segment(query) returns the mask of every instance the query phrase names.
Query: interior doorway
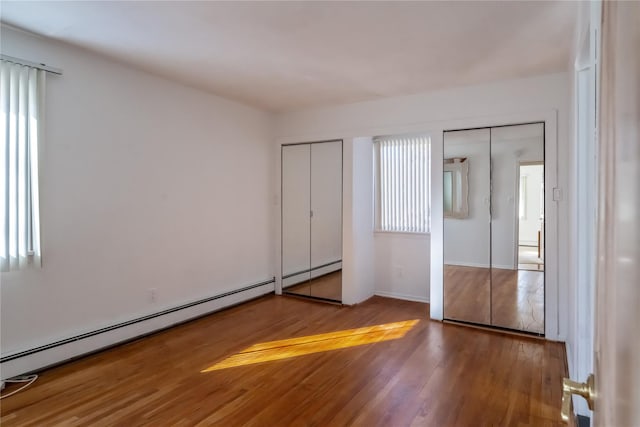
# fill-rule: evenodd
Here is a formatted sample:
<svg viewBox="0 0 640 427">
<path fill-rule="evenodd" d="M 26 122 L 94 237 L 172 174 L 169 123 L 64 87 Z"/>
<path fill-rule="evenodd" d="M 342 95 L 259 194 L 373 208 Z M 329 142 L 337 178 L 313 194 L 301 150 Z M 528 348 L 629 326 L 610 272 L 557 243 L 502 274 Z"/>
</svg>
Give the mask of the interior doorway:
<svg viewBox="0 0 640 427">
<path fill-rule="evenodd" d="M 539 271 L 544 272 L 544 162 L 520 162 L 518 166 L 518 196 L 517 225 L 516 254 L 518 270 Z"/>
</svg>

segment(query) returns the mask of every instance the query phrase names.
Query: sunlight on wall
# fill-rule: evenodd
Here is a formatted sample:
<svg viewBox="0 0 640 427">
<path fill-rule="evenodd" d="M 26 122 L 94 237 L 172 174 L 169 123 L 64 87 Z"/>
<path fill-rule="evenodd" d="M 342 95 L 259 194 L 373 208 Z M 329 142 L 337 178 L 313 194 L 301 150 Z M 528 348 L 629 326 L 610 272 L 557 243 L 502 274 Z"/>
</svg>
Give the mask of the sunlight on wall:
<svg viewBox="0 0 640 427">
<path fill-rule="evenodd" d="M 363 345 L 402 338 L 420 321 L 416 319 L 347 330 L 256 344 L 205 369 L 202 373 L 234 367 L 271 361 L 295 357 L 303 355 Z"/>
</svg>

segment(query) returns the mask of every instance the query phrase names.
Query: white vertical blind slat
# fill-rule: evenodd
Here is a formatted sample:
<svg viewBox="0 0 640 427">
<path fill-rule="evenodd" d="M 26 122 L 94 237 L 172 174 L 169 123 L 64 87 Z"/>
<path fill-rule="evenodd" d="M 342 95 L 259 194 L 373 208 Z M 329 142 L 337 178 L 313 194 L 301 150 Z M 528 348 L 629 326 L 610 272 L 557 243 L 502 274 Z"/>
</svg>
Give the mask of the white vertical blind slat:
<svg viewBox="0 0 640 427">
<path fill-rule="evenodd" d="M 414 231 L 413 210 L 413 202 L 415 197 L 414 186 L 415 184 L 413 172 L 414 172 L 413 161 L 413 139 L 407 139 L 407 163 L 408 175 L 407 179 L 408 199 L 408 205 L 407 214 L 408 218 L 407 231 Z"/>
<path fill-rule="evenodd" d="M 392 168 L 391 171 L 391 176 L 394 182 L 394 186 L 390 195 L 390 199 L 393 204 L 393 210 L 390 225 L 390 229 L 393 230 L 398 226 L 398 221 L 402 221 L 399 217 L 400 210 L 399 189 L 399 183 L 401 171 L 400 166 L 400 161 L 397 142 L 398 141 L 394 140 L 391 143 L 391 151 L 390 155 Z"/>
<path fill-rule="evenodd" d="M 408 158 L 407 154 L 408 146 L 407 140 L 403 139 L 401 143 L 401 147 L 400 151 L 402 155 L 402 160 L 401 164 L 403 172 L 402 177 L 401 193 L 402 195 L 402 212 L 403 216 L 402 231 L 407 231 L 408 215 L 408 173 L 408 166 L 407 162 Z"/>
<path fill-rule="evenodd" d="M 417 140 L 413 139 L 411 142 L 411 154 L 412 176 L 411 185 L 412 189 L 411 206 L 411 219 L 412 217 L 411 231 L 418 231 L 417 222 L 417 199 L 419 195 L 417 188 L 418 184 L 417 167 L 417 149 Z"/>
<path fill-rule="evenodd" d="M 418 217 L 417 222 L 417 226 L 420 230 L 423 226 L 423 221 L 422 204 L 424 188 L 423 181 L 423 171 L 422 152 L 421 147 L 422 143 L 422 139 L 420 139 L 417 145 L 417 152 L 416 156 L 418 172 L 418 185 L 417 208 L 417 215 Z"/>
</svg>

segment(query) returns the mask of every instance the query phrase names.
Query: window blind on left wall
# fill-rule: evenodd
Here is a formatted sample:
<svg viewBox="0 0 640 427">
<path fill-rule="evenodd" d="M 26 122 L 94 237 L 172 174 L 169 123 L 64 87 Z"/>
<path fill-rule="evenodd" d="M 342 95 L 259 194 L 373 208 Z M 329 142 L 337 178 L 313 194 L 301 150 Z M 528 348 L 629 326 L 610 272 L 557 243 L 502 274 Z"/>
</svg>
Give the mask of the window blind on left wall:
<svg viewBox="0 0 640 427">
<path fill-rule="evenodd" d="M 0 59 L 0 164 L 2 168 L 0 175 L 0 224 L 2 228 L 0 246 L 0 264 L 3 272 L 16 270 L 31 265 L 41 265 L 39 203 L 38 148 L 42 141 L 43 115 L 46 71 Z"/>
<path fill-rule="evenodd" d="M 430 159 L 430 137 L 421 136 L 400 136 L 378 137 L 374 139 L 376 180 L 375 184 L 376 190 L 376 231 L 416 233 L 429 233 L 430 197 L 429 185 Z"/>
</svg>

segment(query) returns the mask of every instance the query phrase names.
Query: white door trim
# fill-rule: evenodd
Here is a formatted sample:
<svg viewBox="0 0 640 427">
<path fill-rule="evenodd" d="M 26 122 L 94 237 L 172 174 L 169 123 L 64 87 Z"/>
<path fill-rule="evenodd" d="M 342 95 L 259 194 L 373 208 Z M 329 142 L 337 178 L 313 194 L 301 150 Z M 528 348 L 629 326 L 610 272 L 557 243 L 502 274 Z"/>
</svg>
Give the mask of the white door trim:
<svg viewBox="0 0 640 427">
<path fill-rule="evenodd" d="M 432 193 L 431 258 L 431 318 L 435 320 L 443 320 L 443 220 L 441 211 L 443 203 L 441 191 L 433 191 L 442 185 L 442 163 L 437 160 L 442 158 L 443 146 L 442 131 L 447 130 L 498 126 L 505 125 L 538 122 L 545 122 L 545 206 L 546 211 L 545 222 L 546 226 L 545 277 L 545 338 L 554 341 L 565 341 L 567 332 L 567 312 L 558 310 L 560 306 L 565 306 L 568 298 L 567 287 L 559 287 L 559 224 L 558 205 L 562 200 L 554 201 L 554 193 L 563 194 L 563 189 L 559 188 L 558 177 L 558 111 L 554 109 L 546 111 L 469 119 L 452 120 L 439 123 L 439 134 L 432 134 L 432 173 L 431 177 Z M 554 189 L 561 190 L 556 193 Z"/>
</svg>

